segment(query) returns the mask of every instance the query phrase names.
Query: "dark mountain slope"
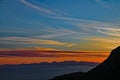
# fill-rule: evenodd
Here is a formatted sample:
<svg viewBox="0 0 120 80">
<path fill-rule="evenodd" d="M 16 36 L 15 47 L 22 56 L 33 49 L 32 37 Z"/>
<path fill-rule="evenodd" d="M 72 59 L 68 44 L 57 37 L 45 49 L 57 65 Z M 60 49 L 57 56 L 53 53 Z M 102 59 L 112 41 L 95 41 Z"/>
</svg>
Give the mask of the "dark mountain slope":
<svg viewBox="0 0 120 80">
<path fill-rule="evenodd" d="M 49 79 L 52 80 L 77 80 L 84 77 L 84 73 L 80 72 L 76 72 L 76 73 L 65 74 L 65 75 L 60 76 L 53 78 L 55 79 Z"/>
<path fill-rule="evenodd" d="M 106 60 L 96 67 L 89 71 L 85 73 L 79 72 L 75 73 L 67 74 L 60 76 L 55 77 L 55 78 L 49 80 L 120 80 L 120 46 L 115 49 L 113 50 L 112 51 L 110 55 Z"/>
</svg>

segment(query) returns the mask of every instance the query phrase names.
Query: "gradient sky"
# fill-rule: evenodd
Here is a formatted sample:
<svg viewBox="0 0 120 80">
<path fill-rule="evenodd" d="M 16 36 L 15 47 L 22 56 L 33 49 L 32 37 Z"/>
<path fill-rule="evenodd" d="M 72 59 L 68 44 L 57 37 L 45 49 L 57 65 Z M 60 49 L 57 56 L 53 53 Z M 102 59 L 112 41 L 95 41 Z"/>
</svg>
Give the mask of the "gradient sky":
<svg viewBox="0 0 120 80">
<path fill-rule="evenodd" d="M 0 0 L 0 64 L 9 63 L 28 63 L 32 61 L 31 57 L 35 58 L 34 59 L 33 62 L 52 61 L 54 61 L 71 60 L 73 54 L 76 55 L 76 51 L 81 53 L 82 52 L 86 52 L 81 54 L 83 55 L 80 59 L 78 59 L 80 56 L 72 60 L 78 60 L 95 61 L 93 60 L 99 57 L 101 59 L 99 60 L 95 60 L 99 62 L 99 61 L 104 60 L 107 54 L 103 54 L 105 53 L 120 45 L 120 0 Z M 62 54 L 68 54 L 66 59 L 65 55 L 59 55 L 58 56 L 58 52 L 53 52 L 52 55 L 48 55 L 49 51 L 60 51 L 59 53 Z M 85 54 L 89 52 L 89 56 Z M 34 57 L 34 53 L 38 53 Z M 62 51 L 69 51 L 67 52 L 60 52 Z M 29 51 L 33 50 L 33 53 Z M 45 54 L 43 57 L 43 53 Z M 23 55 L 27 54 L 27 56 Z M 92 59 L 94 55 L 94 59 Z M 20 51 L 22 50 L 23 52 Z"/>
</svg>

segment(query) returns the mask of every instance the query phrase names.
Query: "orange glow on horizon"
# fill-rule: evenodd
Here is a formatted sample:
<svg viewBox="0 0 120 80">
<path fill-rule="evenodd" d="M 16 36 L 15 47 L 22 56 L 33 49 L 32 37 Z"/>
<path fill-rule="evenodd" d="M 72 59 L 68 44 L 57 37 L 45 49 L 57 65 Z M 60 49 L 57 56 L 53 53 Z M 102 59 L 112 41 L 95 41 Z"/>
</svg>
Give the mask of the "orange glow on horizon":
<svg viewBox="0 0 120 80">
<path fill-rule="evenodd" d="M 48 50 L 16 50 L 12 51 L 0 51 L 0 65 L 7 64 L 28 64 L 35 63 L 46 62 L 50 62 L 57 61 L 55 62 L 70 61 L 72 60 L 77 61 L 81 61 L 96 62 L 101 62 L 105 60 L 109 54 L 109 52 L 100 52 L 90 51 L 92 52 L 88 51 L 80 51 L 82 52 L 74 51 L 64 51 Z M 11 52 L 13 54 L 8 54 Z M 2 53 L 6 55 L 1 55 Z"/>
<path fill-rule="evenodd" d="M 0 65 L 9 64 L 29 64 L 34 63 L 47 62 L 52 62 L 57 61 L 55 62 L 69 61 L 73 60 L 76 61 L 81 61 L 94 62 L 99 62 L 99 63 L 105 60 L 106 58 L 107 57 L 101 58 L 85 58 L 73 57 L 75 58 L 70 57 L 56 58 L 44 58 L 34 57 L 28 58 L 24 57 L 20 57 L 18 58 L 1 58 L 0 61 Z"/>
</svg>

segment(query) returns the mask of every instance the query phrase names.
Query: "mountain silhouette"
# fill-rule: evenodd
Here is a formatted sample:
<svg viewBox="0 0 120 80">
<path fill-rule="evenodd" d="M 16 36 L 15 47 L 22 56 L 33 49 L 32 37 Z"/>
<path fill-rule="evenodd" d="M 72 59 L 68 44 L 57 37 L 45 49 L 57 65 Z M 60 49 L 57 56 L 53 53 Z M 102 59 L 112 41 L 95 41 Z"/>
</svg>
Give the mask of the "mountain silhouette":
<svg viewBox="0 0 120 80">
<path fill-rule="evenodd" d="M 111 53 L 107 59 L 97 66 L 91 70 L 87 72 L 83 73 L 84 72 L 78 72 L 69 74 L 65 74 L 60 76 L 57 76 L 52 79 L 49 80 L 120 80 L 120 46 L 115 49 L 111 51 Z"/>
</svg>

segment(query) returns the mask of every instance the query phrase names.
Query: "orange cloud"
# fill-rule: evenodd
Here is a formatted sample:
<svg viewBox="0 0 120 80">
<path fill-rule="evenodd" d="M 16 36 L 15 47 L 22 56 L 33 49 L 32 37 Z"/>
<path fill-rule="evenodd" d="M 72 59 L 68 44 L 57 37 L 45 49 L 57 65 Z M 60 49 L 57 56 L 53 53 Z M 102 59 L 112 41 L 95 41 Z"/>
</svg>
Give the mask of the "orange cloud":
<svg viewBox="0 0 120 80">
<path fill-rule="evenodd" d="M 98 57 L 105 57 L 108 55 L 102 53 L 106 53 L 104 52 L 84 52 L 70 51 L 62 51 L 48 50 L 14 50 L 12 51 L 0 51 L 0 57 L 46 57 L 50 58 L 59 57 L 89 57 L 93 56 Z"/>
</svg>

